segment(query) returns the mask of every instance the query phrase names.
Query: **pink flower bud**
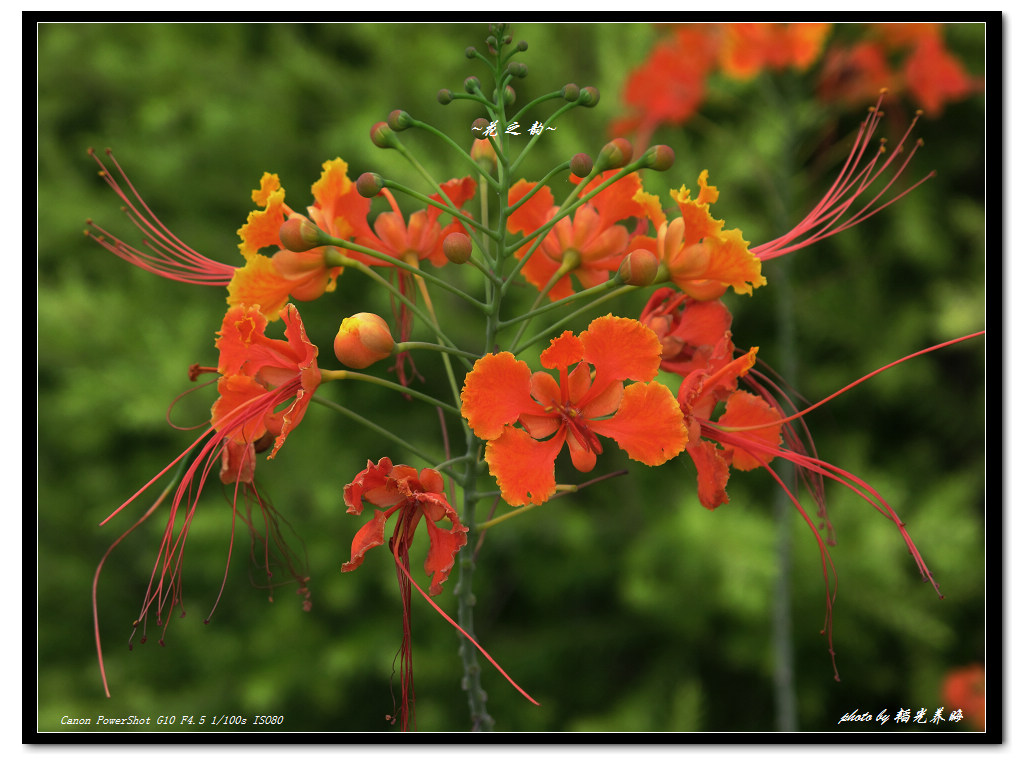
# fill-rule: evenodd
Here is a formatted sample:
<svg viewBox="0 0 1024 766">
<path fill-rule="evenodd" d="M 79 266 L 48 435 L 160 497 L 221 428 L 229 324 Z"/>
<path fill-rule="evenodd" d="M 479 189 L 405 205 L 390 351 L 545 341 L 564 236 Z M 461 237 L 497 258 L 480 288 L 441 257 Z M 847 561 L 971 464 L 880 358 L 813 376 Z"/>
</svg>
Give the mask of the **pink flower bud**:
<svg viewBox="0 0 1024 766">
<path fill-rule="evenodd" d="M 670 169 L 674 163 L 675 159 L 674 151 L 668 146 L 664 145 L 656 145 L 649 148 L 642 157 L 648 168 L 658 171 L 664 171 Z"/>
<path fill-rule="evenodd" d="M 608 169 L 614 169 L 623 167 L 629 162 L 632 156 L 632 145 L 627 139 L 619 137 L 613 140 L 604 146 L 598 156 L 595 166 L 600 171 Z"/>
<path fill-rule="evenodd" d="M 412 126 L 413 119 L 408 113 L 403 110 L 396 109 L 390 113 L 387 121 L 388 125 L 396 132 L 404 130 Z"/>
<path fill-rule="evenodd" d="M 321 230 L 303 216 L 292 216 L 280 227 L 279 234 L 280 240 L 285 249 L 294 252 L 303 252 L 318 247 L 321 243 Z"/>
<path fill-rule="evenodd" d="M 370 135 L 372 141 L 378 148 L 395 148 L 396 144 L 396 140 L 393 131 L 386 122 L 378 122 L 371 128 Z"/>
<path fill-rule="evenodd" d="M 585 153 L 579 153 L 574 155 L 570 163 L 570 169 L 573 174 L 579 178 L 586 178 L 592 172 L 594 164 L 590 156 Z"/>
<path fill-rule="evenodd" d="M 353 369 L 362 369 L 391 355 L 394 345 L 394 341 L 388 325 L 384 319 L 375 314 L 364 312 L 345 318 L 342 322 L 334 342 L 335 354 L 341 363 Z"/>
<path fill-rule="evenodd" d="M 445 255 L 449 261 L 455 264 L 464 264 L 470 259 L 472 252 L 472 242 L 466 234 L 459 232 L 452 232 L 443 241 L 442 245 Z"/>
</svg>

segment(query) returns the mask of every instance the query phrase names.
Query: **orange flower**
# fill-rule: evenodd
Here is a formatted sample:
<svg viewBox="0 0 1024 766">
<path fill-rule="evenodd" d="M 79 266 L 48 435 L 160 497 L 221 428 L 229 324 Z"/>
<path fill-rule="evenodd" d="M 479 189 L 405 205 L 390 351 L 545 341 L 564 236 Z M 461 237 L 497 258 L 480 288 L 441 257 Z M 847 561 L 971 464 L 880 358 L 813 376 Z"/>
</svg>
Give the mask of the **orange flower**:
<svg viewBox="0 0 1024 766">
<path fill-rule="evenodd" d="M 415 531 L 421 519 L 425 519 L 430 543 L 424 568 L 432 578 L 429 590 L 432 595 L 439 595 L 454 565 L 456 553 L 466 545 L 468 529 L 461 524 L 456 512 L 447 501 L 442 475 L 429 467 L 419 471 L 405 465 L 393 465 L 389 458 L 384 457 L 375 466 L 372 461 L 343 489 L 348 513 L 357 515 L 361 513 L 364 499 L 380 507 L 390 506 L 387 511 L 374 510 L 374 516 L 356 534 L 353 540 L 350 561 L 341 566 L 341 572 L 351 572 L 361 565 L 368 550 L 383 544 L 385 523 L 397 512 L 398 522 L 389 544 L 399 568 L 399 583 L 403 606 L 403 638 L 400 652 L 402 685 L 401 727 L 408 730 L 409 715 L 415 700 L 413 681 L 411 643 L 411 582 L 409 574 L 409 552 Z M 450 523 L 450 530 L 437 525 L 444 519 Z"/>
<path fill-rule="evenodd" d="M 281 225 L 290 217 L 301 216 L 285 203 L 285 193 L 276 174 L 264 173 L 259 188 L 252 192 L 253 201 L 264 209 L 250 212 L 247 222 L 237 231 L 243 241 L 238 245 L 247 262 L 229 283 L 228 304 L 233 305 L 258 305 L 270 320 L 276 319 L 289 297 L 303 301 L 313 300 L 335 289 L 335 281 L 343 268 L 328 265 L 326 256 L 331 248 L 321 247 L 302 252 L 293 252 L 284 247 L 280 238 Z M 307 208 L 308 218 L 327 234 L 340 239 L 350 239 L 367 231 L 366 215 L 371 202 L 357 193 L 354 183 L 347 176 L 348 164 L 339 158 L 325 162 L 320 179 L 311 186 L 315 204 Z M 269 247 L 279 248 L 271 258 L 257 251 Z M 346 256 L 365 261 L 367 257 L 351 251 L 344 251 Z"/>
<path fill-rule="evenodd" d="M 648 209 L 643 201 L 645 197 L 638 174 L 632 173 L 611 185 L 577 209 L 571 218 L 563 217 L 550 230 L 522 268 L 525 279 L 542 291 L 552 279 L 556 280 L 547 292 L 552 301 L 572 295 L 573 290 L 570 275 L 575 275 L 583 287 L 589 288 L 607 281 L 611 272 L 617 270 L 627 251 L 629 232 L 620 222 L 633 217 L 646 218 Z M 508 229 L 513 232 L 530 234 L 548 223 L 558 210 L 551 189 L 521 179 L 509 190 L 509 204 L 513 206 L 532 192 L 531 196 L 508 217 Z M 598 176 L 584 189 L 584 194 L 595 188 L 616 172 L 612 170 Z M 532 240 L 517 250 L 516 256 L 522 260 L 535 244 Z"/>
<path fill-rule="evenodd" d="M 724 74 L 739 79 L 750 79 L 764 69 L 780 70 L 791 67 L 800 71 L 807 69 L 820 55 L 826 38 L 832 29 L 830 23 L 731 23 L 723 25 L 723 39 L 719 54 L 719 62 Z"/>
<path fill-rule="evenodd" d="M 574 465 L 579 471 L 591 471 L 602 448 L 598 435 L 612 438 L 633 459 L 654 467 L 676 456 L 686 445 L 686 431 L 680 410 L 666 386 L 651 381 L 658 372 L 661 346 L 653 332 L 636 321 L 607 315 L 594 320 L 578 337 L 569 331 L 554 339 L 540 357 L 541 365 L 559 372 L 558 380 L 546 372 L 532 373 L 527 365 L 507 352 L 487 355 L 478 360 L 466 378 L 462 396 L 462 411 L 474 433 L 488 442 L 484 456 L 508 504 L 544 503 L 555 490 L 554 462 L 566 442 Z M 625 380 L 643 381 L 623 386 Z"/>
<path fill-rule="evenodd" d="M 909 95 L 932 117 L 940 115 L 946 103 L 962 100 L 975 91 L 975 83 L 964 69 L 960 61 L 947 50 L 939 34 L 921 38 L 904 64 L 904 75 Z"/>
<path fill-rule="evenodd" d="M 731 286 L 738 294 L 751 294 L 753 289 L 767 283 L 761 272 L 761 262 L 748 248 L 749 244 L 738 229 L 723 230 L 724 222 L 710 216 L 709 205 L 717 201 L 719 193 L 716 187 L 707 184 L 708 170 L 703 170 L 698 179 L 700 191 L 695 199 L 690 199 L 690 190 L 684 186 L 670 193 L 680 209 L 680 217 L 669 222 L 655 205 L 648 206 L 649 214 L 657 229 L 657 240 L 647 236 L 636 237 L 630 244 L 629 250 L 640 248 L 649 249 L 658 255 L 670 279 L 687 294 L 698 300 L 710 300 L 720 297 Z"/>
<path fill-rule="evenodd" d="M 221 396 L 212 407 L 212 425 L 222 437 L 231 442 L 221 474 L 224 482 L 251 480 L 256 444 L 274 439 L 269 458 L 273 458 L 292 429 L 300 422 L 322 377 L 316 361 L 318 350 L 307 338 L 300 316 L 293 305 L 287 304 L 283 310 L 286 340 L 269 339 L 264 332 L 268 321 L 258 306 L 232 306 L 225 315 L 216 345 L 220 351 L 218 391 Z M 288 408 L 278 409 L 292 398 Z"/>
</svg>

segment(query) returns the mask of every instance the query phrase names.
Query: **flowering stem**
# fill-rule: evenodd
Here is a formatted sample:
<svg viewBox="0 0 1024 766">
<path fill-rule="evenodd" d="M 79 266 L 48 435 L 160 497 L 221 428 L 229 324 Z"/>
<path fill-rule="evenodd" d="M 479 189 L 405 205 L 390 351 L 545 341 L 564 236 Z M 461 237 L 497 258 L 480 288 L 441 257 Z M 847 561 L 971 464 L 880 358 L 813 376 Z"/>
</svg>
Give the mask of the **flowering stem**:
<svg viewBox="0 0 1024 766">
<path fill-rule="evenodd" d="M 452 355 L 471 360 L 475 360 L 480 358 L 479 354 L 441 344 L 422 341 L 407 341 L 396 343 L 394 349 L 395 353 L 399 353 L 418 349 L 423 350 L 430 350 Z M 467 368 L 471 368 L 471 364 L 466 363 Z"/>
<path fill-rule="evenodd" d="M 562 317 L 560 321 L 551 325 L 526 341 L 515 346 L 512 350 L 512 354 L 517 354 L 534 344 L 549 338 L 556 332 L 564 326 L 566 322 L 574 317 L 586 312 L 600 304 L 637 289 L 633 286 L 627 285 L 618 286 L 614 279 L 580 292 L 564 300 L 576 300 L 589 294 L 596 295 L 595 299 L 589 302 L 584 306 Z M 546 307 L 541 307 L 536 311 L 539 313 L 549 309 L 556 304 L 551 304 Z M 599 295 L 601 291 L 605 291 L 603 295 Z"/>
<path fill-rule="evenodd" d="M 495 183 L 494 179 L 482 169 L 477 164 L 467 152 L 460 145 L 444 132 L 427 123 L 411 118 L 411 127 L 420 128 L 430 133 L 445 142 L 454 149 L 457 154 L 468 162 L 473 167 L 477 168 L 481 174 L 493 183 Z M 398 186 L 388 182 L 388 186 L 394 188 L 398 188 Z M 432 199 L 429 204 L 436 204 Z"/>
</svg>

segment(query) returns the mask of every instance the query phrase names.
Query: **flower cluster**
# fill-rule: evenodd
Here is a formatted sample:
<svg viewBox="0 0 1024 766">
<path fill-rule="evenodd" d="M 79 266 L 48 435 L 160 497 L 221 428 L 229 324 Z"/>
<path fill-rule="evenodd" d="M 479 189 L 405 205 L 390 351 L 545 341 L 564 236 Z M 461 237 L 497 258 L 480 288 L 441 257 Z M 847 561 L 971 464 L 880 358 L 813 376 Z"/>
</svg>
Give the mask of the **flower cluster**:
<svg viewBox="0 0 1024 766">
<path fill-rule="evenodd" d="M 397 572 L 402 613 L 400 724 L 404 730 L 415 723 L 411 639 L 412 588 L 460 632 L 467 694 L 475 726 L 490 726 L 475 655 L 478 650 L 515 686 L 472 635 L 472 592 L 459 573 L 457 623 L 434 601 L 461 560 L 471 570 L 482 542 L 479 530 L 552 500 L 569 478 L 595 470 L 612 442 L 632 460 L 651 467 L 667 465 L 684 452 L 696 470 L 695 497 L 709 510 L 726 503 L 731 472 L 765 469 L 778 481 L 814 532 L 822 552 L 831 650 L 832 564 L 817 526 L 771 465 L 776 457 L 794 463 L 825 518 L 823 478 L 849 486 L 897 525 L 923 576 L 932 578 L 894 510 L 866 482 L 819 459 L 794 407 L 756 367 L 759 347 L 736 348 L 726 293 L 749 296 L 766 284 L 762 262 L 799 250 L 858 223 L 901 197 L 879 201 L 915 153 L 902 151 L 910 130 L 890 154 L 867 149 L 882 114 L 876 103 L 831 189 L 794 229 L 758 246 L 710 213 L 720 194 L 705 170 L 698 175 L 696 192 L 680 184 L 668 204 L 644 189 L 642 171 L 669 171 L 675 155 L 660 145 L 635 156 L 630 142 L 618 137 L 599 150 L 596 161 L 581 152 L 555 170 L 574 185 L 566 198 L 549 175 L 541 183 L 514 177 L 513 150 L 499 132 L 465 150 L 448 138 L 473 173 L 438 183 L 426 173 L 430 193 L 419 193 L 370 171 L 350 180 L 348 163 L 339 157 L 326 161 L 304 213 L 289 207 L 278 175 L 265 172 L 251 198 L 258 207 L 238 230 L 242 264 L 226 266 L 190 250 L 153 215 L 113 159 L 120 181 L 100 162 L 102 176 L 125 203 L 130 220 L 144 233 L 146 250 L 129 245 L 91 223 L 87 233 L 118 256 L 168 279 L 226 287 L 227 310 L 215 339 L 216 366 L 193 365 L 189 375 L 216 374 L 217 395 L 206 432 L 144 488 L 179 464 L 183 466 L 140 619 L 154 608 L 162 625 L 180 597 L 184 540 L 210 470 L 233 488 L 232 514 L 240 496 L 269 508 L 255 484 L 257 454 L 274 458 L 316 402 L 379 434 L 422 462 L 416 467 L 379 457 L 338 487 L 339 508 L 360 516 L 366 503 L 377 507 L 355 533 L 340 572 L 353 573 L 394 523 L 388 544 Z M 806 68 L 820 56 L 829 25 L 729 25 L 708 29 L 685 26 L 674 29 L 677 48 L 657 47 L 652 72 L 686 73 L 701 84 L 713 65 L 734 77 L 749 77 L 763 69 Z M 424 448 L 378 423 L 373 414 L 323 398 L 319 389 L 337 381 L 361 382 L 395 392 L 403 419 L 420 403 L 440 415 L 439 449 Z M 362 304 L 341 306 L 332 348 L 345 369 L 325 370 L 293 301 L 315 301 L 332 293 L 343 273 L 391 299 L 391 322 Z M 497 83 L 490 100 L 476 77 L 467 78 L 464 94 L 440 91 L 442 105 L 462 98 L 488 113 L 481 120 L 501 126 L 512 123 L 513 80 L 527 75 L 507 27 L 496 24 L 488 41 L 489 56 L 469 49 L 493 71 Z M 647 74 L 630 77 L 628 103 L 647 109 L 641 124 L 682 120 L 699 101 L 697 84 L 683 100 L 646 100 Z M 399 134 L 408 129 L 434 130 L 399 109 L 369 131 L 373 144 L 410 156 Z M 570 84 L 533 102 L 554 104 L 549 124 L 565 112 L 597 104 L 597 90 Z M 577 332 L 574 320 L 603 301 L 654 286 L 644 309 L 599 315 Z M 480 334 L 471 344 L 442 321 L 438 292 L 478 315 Z M 410 572 L 413 538 L 421 522 L 426 526 L 428 595 Z M 439 360 L 431 369 L 452 398 L 443 401 L 414 384 L 427 379 L 412 363 L 412 353 Z M 483 497 L 500 498 L 515 510 L 478 526 L 475 507 Z M 507 297 L 525 279 L 532 306 L 523 312 Z M 532 321 L 556 315 L 557 321 L 532 338 L 525 335 Z M 393 376 L 361 371 L 394 356 Z M 405 192 L 421 207 L 404 214 L 394 193 Z M 479 485 L 489 472 L 497 491 L 481 492 Z M 305 607 L 309 606 L 307 579 L 297 576 Z M 284 339 L 267 333 L 280 320 Z M 882 193 L 867 191 L 887 175 Z M 450 436 L 462 432 L 461 452 Z M 374 215 L 373 200 L 388 206 Z"/>
</svg>

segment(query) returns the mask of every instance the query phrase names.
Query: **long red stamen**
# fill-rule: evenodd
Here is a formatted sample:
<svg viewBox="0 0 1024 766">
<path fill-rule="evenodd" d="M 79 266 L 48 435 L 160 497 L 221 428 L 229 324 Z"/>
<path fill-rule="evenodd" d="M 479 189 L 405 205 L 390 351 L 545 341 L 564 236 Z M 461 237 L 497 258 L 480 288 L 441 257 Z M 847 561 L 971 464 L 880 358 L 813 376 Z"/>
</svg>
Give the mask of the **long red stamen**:
<svg viewBox="0 0 1024 766">
<path fill-rule="evenodd" d="M 521 695 L 534 704 L 540 706 L 538 702 L 522 689 L 479 643 L 430 598 L 427 594 L 415 581 L 411 576 L 406 566 L 395 557 L 397 566 L 402 570 L 412 585 L 429 604 L 450 624 L 472 643 L 476 648 Z"/>
<path fill-rule="evenodd" d="M 109 150 L 106 153 L 119 174 L 128 192 L 119 184 L 91 147 L 89 153 L 101 167 L 100 174 L 124 203 L 123 211 L 144 236 L 144 243 L 149 252 L 132 247 L 89 220 L 86 224 L 91 228 L 84 233 L 111 252 L 130 263 L 160 276 L 184 283 L 220 286 L 227 286 L 234 274 L 235 267 L 210 259 L 187 246 L 160 221 L 145 203 Z"/>
<path fill-rule="evenodd" d="M 869 111 L 869 116 L 862 122 L 853 146 L 842 169 L 830 189 L 806 217 L 789 232 L 769 242 L 754 247 L 750 250 L 763 261 L 803 248 L 858 224 L 894 203 L 934 175 L 934 170 L 908 188 L 881 204 L 875 206 L 902 173 L 922 142 L 918 140 L 906 155 L 903 161 L 884 185 L 868 202 L 855 213 L 843 220 L 857 198 L 869 188 L 887 171 L 898 155 L 903 154 L 905 144 L 921 113 L 917 113 L 895 148 L 878 167 L 882 155 L 887 153 L 884 138 L 875 154 L 863 167 L 858 169 L 869 142 L 883 115 L 880 109 L 885 91 Z"/>
</svg>

